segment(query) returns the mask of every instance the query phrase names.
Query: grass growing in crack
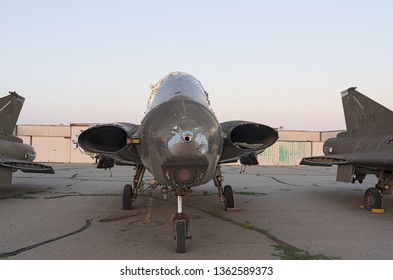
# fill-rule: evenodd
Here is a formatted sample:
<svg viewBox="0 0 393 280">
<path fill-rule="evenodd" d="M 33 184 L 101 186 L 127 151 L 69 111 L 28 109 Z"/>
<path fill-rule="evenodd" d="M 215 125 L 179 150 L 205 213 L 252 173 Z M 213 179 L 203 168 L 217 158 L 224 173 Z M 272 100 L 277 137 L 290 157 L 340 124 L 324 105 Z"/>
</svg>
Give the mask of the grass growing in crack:
<svg viewBox="0 0 393 280">
<path fill-rule="evenodd" d="M 36 197 L 32 195 L 26 194 L 15 194 L 13 197 L 13 198 L 18 199 L 36 199 Z"/>
<path fill-rule="evenodd" d="M 253 192 L 239 191 L 241 192 L 234 192 L 234 194 L 246 196 L 264 196 L 267 194 L 263 193 Z"/>
<path fill-rule="evenodd" d="M 239 192 L 234 192 L 234 194 L 241 195 L 256 195 L 259 193 L 253 192 L 246 192 L 243 191 Z"/>
<path fill-rule="evenodd" d="M 284 260 L 328 260 L 337 259 L 320 254 L 318 255 L 310 255 L 307 251 L 301 250 L 293 246 L 283 242 L 279 242 L 278 244 L 274 245 L 273 246 L 277 249 L 275 250 L 281 251 L 276 255 L 275 253 L 274 255 L 279 257 Z"/>
<path fill-rule="evenodd" d="M 270 240 L 275 243 L 272 247 L 275 247 L 278 252 L 271 255 L 279 257 L 283 260 L 330 260 L 341 259 L 336 257 L 330 257 L 322 254 L 314 255 L 310 255 L 307 251 L 299 249 L 291 245 L 284 242 L 275 236 L 271 234 L 267 231 L 254 226 L 249 220 L 246 220 L 244 224 L 235 221 L 230 219 L 221 211 L 215 210 L 210 210 L 208 211 L 204 210 L 200 210 L 214 217 L 216 217 L 236 225 L 251 230 L 255 231 L 263 235 Z"/>
<path fill-rule="evenodd" d="M 214 210 L 211 210 L 207 211 L 208 214 L 214 217 L 220 218 L 222 219 L 226 219 L 223 212 L 221 211 Z"/>
<path fill-rule="evenodd" d="M 251 221 L 247 220 L 246 220 L 243 226 L 245 228 L 253 230 L 255 228 L 252 224 Z"/>
</svg>

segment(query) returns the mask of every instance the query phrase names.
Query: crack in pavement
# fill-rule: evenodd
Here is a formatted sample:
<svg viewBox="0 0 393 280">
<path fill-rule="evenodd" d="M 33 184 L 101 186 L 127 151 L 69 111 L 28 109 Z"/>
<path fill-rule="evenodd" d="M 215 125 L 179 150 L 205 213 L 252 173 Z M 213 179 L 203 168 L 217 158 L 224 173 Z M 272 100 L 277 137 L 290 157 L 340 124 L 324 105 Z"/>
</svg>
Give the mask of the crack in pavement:
<svg viewBox="0 0 393 280">
<path fill-rule="evenodd" d="M 79 229 L 64 235 L 41 242 L 25 247 L 19 249 L 11 252 L 8 252 L 0 253 L 0 258 L 4 258 L 12 256 L 15 256 L 21 253 L 26 251 L 31 250 L 49 243 L 57 241 L 62 239 L 76 234 L 82 232 L 88 228 L 92 223 L 92 219 L 87 219 L 84 226 L 83 226 Z"/>
<path fill-rule="evenodd" d="M 298 248 L 284 241 L 272 234 L 268 232 L 268 230 L 258 228 L 258 227 L 253 226 L 247 227 L 245 223 L 238 222 L 231 219 L 226 216 L 216 216 L 212 215 L 209 211 L 201 209 L 197 207 L 192 206 L 188 206 L 188 207 L 193 208 L 214 217 L 245 229 L 254 231 L 264 236 L 270 240 L 276 244 L 271 246 L 275 247 L 275 250 L 278 251 L 277 254 L 271 254 L 274 256 L 278 256 L 282 258 L 285 257 L 285 252 L 281 252 L 279 251 L 283 251 L 282 247 L 287 247 L 298 252 L 301 252 L 305 254 L 305 256 L 309 256 L 312 260 L 313 258 L 318 259 L 338 259 L 335 257 L 331 257 L 323 255 L 314 255 L 316 256 L 311 255 L 306 251 Z"/>
<path fill-rule="evenodd" d="M 291 246 L 293 246 L 283 241 L 277 237 L 269 233 L 268 230 L 261 229 L 254 226 L 251 228 L 245 228 L 245 227 L 244 223 L 237 222 L 223 215 L 217 215 L 219 216 L 212 215 L 210 210 L 205 210 L 193 205 L 183 205 L 186 207 L 191 208 L 209 215 L 210 216 L 214 217 L 240 227 L 244 229 L 252 230 L 257 232 L 263 235 L 278 245 L 282 244 Z M 154 198 L 162 201 L 164 199 L 158 198 Z M 172 202 L 171 204 L 175 204 L 177 203 Z"/>
<path fill-rule="evenodd" d="M 46 197 L 43 199 L 54 199 L 68 197 L 102 197 L 119 196 L 123 196 L 120 194 L 87 194 L 76 193 L 72 194 L 66 194 L 54 196 Z"/>
<path fill-rule="evenodd" d="M 278 251 L 277 255 L 273 254 L 271 255 L 276 256 L 278 256 L 282 258 L 285 254 L 285 252 L 281 253 L 280 252 L 280 251 L 284 250 L 279 248 L 286 247 L 291 248 L 291 250 L 293 250 L 306 253 L 306 255 L 311 257 L 312 258 L 317 257 L 315 258 L 322 257 L 325 259 L 336 259 L 338 258 L 321 255 L 314 255 L 316 256 L 309 255 L 307 251 L 297 248 L 294 246 L 284 241 L 272 234 L 267 230 L 263 229 L 261 229 L 252 225 L 251 227 L 247 227 L 245 223 L 238 222 L 231 219 L 224 215 L 216 215 L 218 216 L 212 215 L 212 214 L 210 210 L 205 210 L 193 205 L 187 205 L 184 207 L 188 207 L 202 212 L 211 216 L 227 222 L 245 229 L 254 231 L 264 236 L 276 244 L 272 246 L 276 248 L 275 250 Z"/>
<path fill-rule="evenodd" d="M 307 187 L 303 185 L 294 184 L 285 182 L 281 180 L 276 178 L 277 177 L 271 176 L 266 176 L 265 174 L 265 177 L 272 179 L 279 183 L 286 185 L 298 187 Z"/>
</svg>

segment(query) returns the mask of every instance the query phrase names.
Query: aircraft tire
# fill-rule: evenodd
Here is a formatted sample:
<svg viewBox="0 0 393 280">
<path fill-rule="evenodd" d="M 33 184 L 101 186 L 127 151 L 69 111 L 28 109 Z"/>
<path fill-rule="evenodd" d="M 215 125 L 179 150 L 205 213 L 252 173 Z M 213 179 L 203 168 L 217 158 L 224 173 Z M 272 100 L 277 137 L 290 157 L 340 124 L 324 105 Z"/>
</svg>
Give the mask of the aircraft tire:
<svg viewBox="0 0 393 280">
<path fill-rule="evenodd" d="M 122 206 L 123 210 L 130 210 L 132 207 L 132 199 L 131 201 L 132 195 L 132 186 L 128 184 L 124 186 L 123 193 L 123 197 Z"/>
<path fill-rule="evenodd" d="M 376 188 L 371 187 L 366 190 L 364 196 L 364 206 L 367 211 L 369 211 L 374 208 L 378 209 L 381 208 L 382 202 L 382 197 L 378 189 Z"/>
<path fill-rule="evenodd" d="M 227 184 L 224 188 L 225 204 L 225 208 L 234 208 L 234 200 L 232 187 L 228 185 Z"/>
<path fill-rule="evenodd" d="M 186 233 L 186 223 L 184 220 L 180 220 L 176 222 L 176 243 L 177 241 L 176 252 L 179 253 L 185 253 L 185 249 Z"/>
</svg>

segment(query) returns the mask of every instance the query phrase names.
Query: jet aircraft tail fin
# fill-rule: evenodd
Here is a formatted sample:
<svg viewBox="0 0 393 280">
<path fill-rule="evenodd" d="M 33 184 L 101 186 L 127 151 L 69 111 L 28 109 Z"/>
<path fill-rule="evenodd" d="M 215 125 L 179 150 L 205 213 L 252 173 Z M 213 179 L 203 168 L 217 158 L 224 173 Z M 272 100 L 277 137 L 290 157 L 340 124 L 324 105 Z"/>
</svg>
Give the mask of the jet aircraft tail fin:
<svg viewBox="0 0 393 280">
<path fill-rule="evenodd" d="M 393 111 L 392 111 L 371 99 L 357 91 L 356 92 L 356 87 L 353 87 L 341 92 L 346 125 L 348 133 L 355 133 L 361 131 L 374 131 L 388 129 L 393 129 Z"/>
<path fill-rule="evenodd" d="M 0 98 L 0 133 L 11 135 L 13 132 L 25 99 L 21 96 L 14 92 L 9 92 L 11 95 Z"/>
</svg>

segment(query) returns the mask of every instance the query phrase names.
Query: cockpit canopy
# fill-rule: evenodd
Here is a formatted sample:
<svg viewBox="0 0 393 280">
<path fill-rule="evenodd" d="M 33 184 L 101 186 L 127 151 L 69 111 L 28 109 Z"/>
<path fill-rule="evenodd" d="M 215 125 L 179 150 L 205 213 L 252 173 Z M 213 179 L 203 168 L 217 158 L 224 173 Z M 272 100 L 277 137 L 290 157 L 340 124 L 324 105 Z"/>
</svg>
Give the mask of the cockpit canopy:
<svg viewBox="0 0 393 280">
<path fill-rule="evenodd" d="M 189 74 L 182 72 L 172 72 L 156 84 L 151 86 L 152 90 L 149 100 L 146 112 L 150 111 L 153 108 L 171 99 L 179 97 L 183 99 L 188 99 L 193 100 L 207 107 L 209 107 L 210 104 L 207 93 L 201 84 L 196 78 Z"/>
</svg>

